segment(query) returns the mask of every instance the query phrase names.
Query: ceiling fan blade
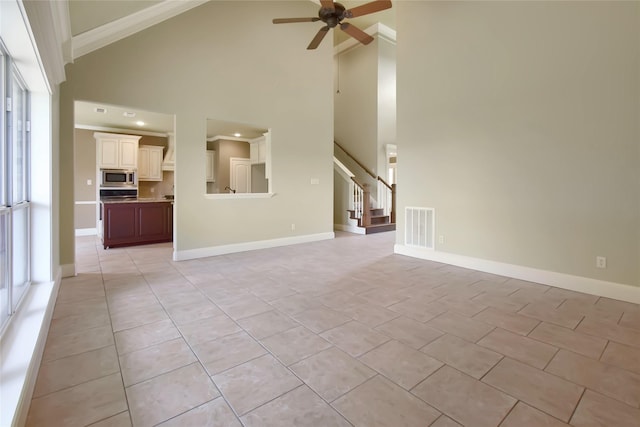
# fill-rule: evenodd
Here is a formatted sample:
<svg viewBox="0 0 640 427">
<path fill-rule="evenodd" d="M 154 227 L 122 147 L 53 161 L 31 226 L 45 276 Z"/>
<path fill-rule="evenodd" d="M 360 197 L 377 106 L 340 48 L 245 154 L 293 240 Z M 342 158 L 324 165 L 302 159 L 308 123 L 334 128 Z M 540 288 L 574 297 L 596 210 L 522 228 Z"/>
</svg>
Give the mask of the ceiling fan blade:
<svg viewBox="0 0 640 427">
<path fill-rule="evenodd" d="M 358 28 L 348 23 L 341 23 L 340 26 L 341 30 L 342 30 L 365 45 L 370 43 L 375 39 L 369 35 L 365 32 Z"/>
<path fill-rule="evenodd" d="M 272 23 L 276 24 L 289 23 L 310 22 L 315 22 L 320 20 L 320 18 L 316 17 L 310 17 L 308 18 L 281 18 L 273 19 Z"/>
<path fill-rule="evenodd" d="M 348 10 L 344 14 L 345 18 L 350 18 L 357 17 L 381 11 L 392 7 L 392 4 L 390 0 L 376 0 L 353 8 Z"/>
<path fill-rule="evenodd" d="M 331 0 L 320 0 L 321 7 L 325 9 L 334 10 L 335 10 L 334 2 Z"/>
<path fill-rule="evenodd" d="M 321 28 L 311 42 L 307 48 L 309 50 L 316 49 L 330 29 L 331 28 L 327 26 L 322 28 Z"/>
</svg>

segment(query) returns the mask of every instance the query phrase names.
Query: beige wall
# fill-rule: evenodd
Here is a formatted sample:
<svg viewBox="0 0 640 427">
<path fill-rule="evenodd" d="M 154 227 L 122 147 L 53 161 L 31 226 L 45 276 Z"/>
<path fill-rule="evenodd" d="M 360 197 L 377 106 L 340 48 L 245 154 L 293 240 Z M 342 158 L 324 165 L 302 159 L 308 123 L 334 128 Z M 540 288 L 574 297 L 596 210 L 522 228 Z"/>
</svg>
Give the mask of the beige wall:
<svg viewBox="0 0 640 427">
<path fill-rule="evenodd" d="M 366 46 L 358 46 L 339 54 L 339 65 L 336 77 L 336 85 L 339 77 L 339 93 L 334 93 L 335 117 L 335 140 L 373 172 L 377 171 L 378 108 L 377 104 L 379 39 L 377 37 L 372 43 Z M 357 174 L 357 170 L 352 171 Z"/>
<path fill-rule="evenodd" d="M 312 52 L 304 49 L 305 42 L 314 35 L 314 29 L 304 25 L 273 26 L 271 16 L 313 16 L 318 6 L 306 1 L 264 2 L 230 2 L 211 2 L 78 59 L 68 67 L 67 82 L 63 88 L 67 97 L 60 108 L 68 112 L 72 107 L 68 99 L 95 101 L 176 115 L 175 224 L 176 239 L 173 244 L 178 251 L 292 236 L 332 232 L 332 110 L 331 46 L 327 44 Z M 272 129 L 272 156 L 274 197 L 265 199 L 219 200 L 207 199 L 204 194 L 205 166 L 203 149 L 207 118 L 244 123 L 264 123 Z M 61 223 L 61 232 L 73 239 L 73 227 Z M 65 123 L 61 134 L 71 133 L 72 127 Z M 66 202 L 61 208 L 71 212 L 73 203 Z M 61 163 L 72 164 L 71 156 L 63 156 Z M 309 185 L 312 178 L 319 178 L 320 185 Z M 291 230 L 291 222 L 296 224 L 295 232 Z M 317 207 L 309 212 L 309 204 Z"/>
<path fill-rule="evenodd" d="M 377 168 L 378 174 L 386 180 L 387 178 L 386 165 L 386 154 L 385 145 L 396 144 L 396 44 L 380 37 L 378 44 L 378 88 L 377 92 L 378 96 L 377 100 L 378 110 L 377 161 Z"/>
<path fill-rule="evenodd" d="M 268 181 L 265 176 L 266 165 L 264 162 L 259 164 L 253 164 L 251 167 L 251 192 L 256 193 L 268 193 Z"/>
<path fill-rule="evenodd" d="M 75 129 L 74 133 L 75 143 L 74 181 L 75 201 L 96 201 L 96 186 L 99 186 L 99 182 L 96 182 L 96 139 L 93 137 L 94 131 L 82 129 Z M 87 180 L 91 180 L 91 185 L 87 185 Z M 94 219 L 94 227 L 95 225 L 95 217 Z"/>
<path fill-rule="evenodd" d="M 640 133 L 639 128 L 640 2 L 397 2 L 398 40 L 397 60 L 398 80 L 398 205 L 400 209 L 398 243 L 403 244 L 403 214 L 405 206 L 423 206 L 436 208 L 436 234 L 444 236 L 444 244 L 437 244 L 437 250 L 445 252 L 632 285 L 640 285 Z M 607 269 L 595 269 L 595 258 L 599 255 L 608 257 Z"/>
</svg>

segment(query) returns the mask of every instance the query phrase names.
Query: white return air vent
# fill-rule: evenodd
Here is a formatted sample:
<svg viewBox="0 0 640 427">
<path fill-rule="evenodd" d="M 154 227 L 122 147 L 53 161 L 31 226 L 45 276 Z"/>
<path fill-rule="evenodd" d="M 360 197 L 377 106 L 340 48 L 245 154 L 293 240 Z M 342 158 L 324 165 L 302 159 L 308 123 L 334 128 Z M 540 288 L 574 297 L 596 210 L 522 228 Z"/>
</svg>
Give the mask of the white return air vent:
<svg viewBox="0 0 640 427">
<path fill-rule="evenodd" d="M 433 208 L 407 207 L 405 209 L 405 245 L 429 249 L 434 249 L 434 219 L 435 213 Z"/>
</svg>

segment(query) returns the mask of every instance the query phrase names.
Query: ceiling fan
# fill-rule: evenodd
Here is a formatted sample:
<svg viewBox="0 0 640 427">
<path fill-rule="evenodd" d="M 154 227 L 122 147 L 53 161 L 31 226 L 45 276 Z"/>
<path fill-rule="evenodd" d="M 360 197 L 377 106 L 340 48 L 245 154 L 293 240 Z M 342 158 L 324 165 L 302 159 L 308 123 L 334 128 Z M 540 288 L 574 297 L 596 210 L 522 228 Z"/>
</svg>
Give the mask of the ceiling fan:
<svg viewBox="0 0 640 427">
<path fill-rule="evenodd" d="M 321 7 L 318 13 L 318 17 L 300 18 L 285 18 L 273 19 L 274 24 L 290 23 L 311 22 L 322 21 L 327 25 L 320 29 L 307 48 L 309 50 L 317 48 L 330 29 L 339 25 L 340 29 L 363 44 L 368 44 L 374 39 L 370 35 L 350 23 L 342 22 L 344 19 L 358 17 L 391 8 L 392 4 L 390 0 L 376 0 L 347 10 L 343 5 L 332 0 L 320 0 Z"/>
</svg>

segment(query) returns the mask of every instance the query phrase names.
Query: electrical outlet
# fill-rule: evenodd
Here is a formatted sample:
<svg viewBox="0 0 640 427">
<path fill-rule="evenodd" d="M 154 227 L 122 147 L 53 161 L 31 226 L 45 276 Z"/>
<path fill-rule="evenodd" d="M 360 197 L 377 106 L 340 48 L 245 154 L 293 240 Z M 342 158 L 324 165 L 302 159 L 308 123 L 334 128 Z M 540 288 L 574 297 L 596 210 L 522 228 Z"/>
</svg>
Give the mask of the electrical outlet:
<svg viewBox="0 0 640 427">
<path fill-rule="evenodd" d="M 87 181 L 86 181 L 88 186 L 91 186 L 92 185 L 92 181 L 91 179 L 87 179 Z"/>
<path fill-rule="evenodd" d="M 596 267 L 601 269 L 605 269 L 606 267 L 606 257 L 601 256 L 597 256 L 596 259 Z"/>
<path fill-rule="evenodd" d="M 153 186 L 150 190 L 151 193 L 154 193 L 155 192 L 155 188 Z"/>
<path fill-rule="evenodd" d="M 292 223 L 291 226 L 291 230 L 294 231 L 296 227 L 295 223 Z"/>
<path fill-rule="evenodd" d="M 438 238 L 438 243 L 440 244 L 444 244 L 444 237 L 445 236 L 441 235 Z"/>
</svg>

